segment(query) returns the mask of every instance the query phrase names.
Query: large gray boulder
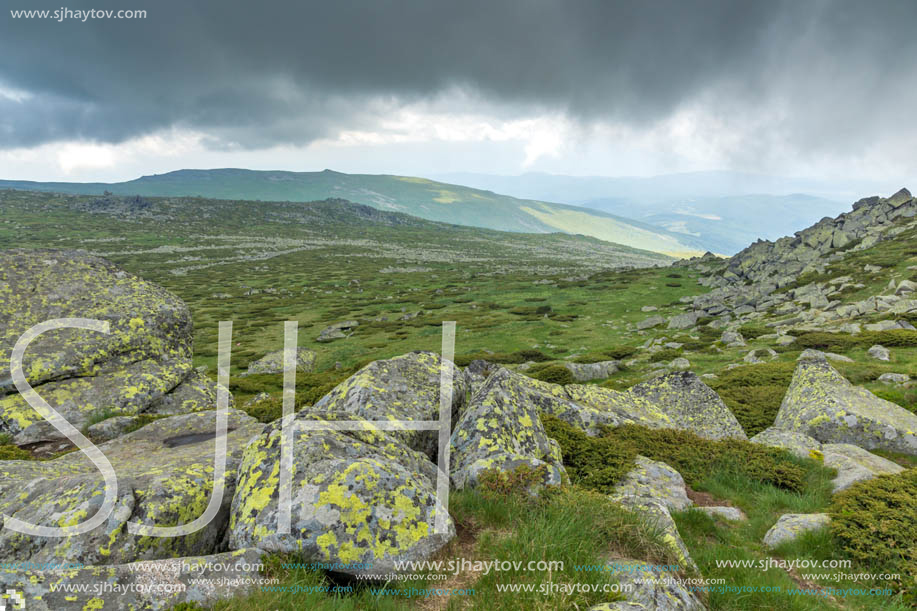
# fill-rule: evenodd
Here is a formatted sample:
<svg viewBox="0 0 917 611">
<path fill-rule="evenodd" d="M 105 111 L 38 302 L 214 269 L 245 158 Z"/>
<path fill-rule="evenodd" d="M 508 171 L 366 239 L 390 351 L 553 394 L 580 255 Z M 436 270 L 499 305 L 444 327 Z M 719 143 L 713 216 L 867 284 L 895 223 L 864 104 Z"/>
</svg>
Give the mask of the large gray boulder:
<svg viewBox="0 0 917 611">
<path fill-rule="evenodd" d="M 360 421 L 364 430 L 294 430 L 292 437 L 291 533 L 281 534 L 279 497 L 281 460 L 282 419 L 272 423 L 245 449 L 231 511 L 229 542 L 231 549 L 254 547 L 274 552 L 296 552 L 311 561 L 337 562 L 350 566 L 340 571 L 356 575 L 394 572 L 395 562 L 425 560 L 436 552 L 455 535 L 455 527 L 446 515 L 447 533 L 434 533 L 436 512 L 446 510 L 436 505 L 437 467 L 422 453 L 410 448 L 390 433 L 374 429 L 366 420 L 346 411 L 307 410 L 297 413 L 295 420 Z"/>
<path fill-rule="evenodd" d="M 127 522 L 132 521 L 151 526 L 176 526 L 189 523 L 205 512 L 213 489 L 216 411 L 209 411 L 164 418 L 98 447 L 112 464 L 118 478 L 118 494 L 115 509 L 103 525 L 87 533 L 69 536 L 66 540 L 25 535 L 5 527 L 0 530 L 0 560 L 66 562 L 90 565 L 108 565 L 221 551 L 222 538 L 227 526 L 238 466 L 246 443 L 264 427 L 242 411 L 231 410 L 228 417 L 227 460 L 223 481 L 225 492 L 215 518 L 201 530 L 186 536 L 162 538 L 128 533 Z M 50 461 L 0 461 L 0 512 L 33 524 L 56 527 L 76 524 L 94 515 L 104 498 L 105 483 L 101 474 L 83 452 L 74 452 Z"/>
<path fill-rule="evenodd" d="M 453 425 L 457 422 L 465 401 L 466 385 L 463 373 L 450 361 L 443 362 L 438 354 L 431 352 L 415 352 L 385 360 L 374 361 L 337 386 L 308 410 L 313 413 L 338 413 L 345 412 L 355 417 L 370 420 L 397 420 L 428 421 L 439 420 L 441 373 L 444 365 L 452 375 L 451 421 Z M 393 435 L 406 443 L 410 448 L 423 452 L 431 459 L 436 457 L 438 446 L 437 431 L 398 431 Z"/>
<path fill-rule="evenodd" d="M 25 605 L 23 609 L 30 611 L 118 611 L 128 609 L 135 611 L 165 611 L 183 603 L 209 606 L 222 600 L 254 594 L 260 586 L 263 551 L 255 549 L 247 549 L 234 552 L 105 566 L 88 566 L 76 569 L 29 570 L 0 570 L 0 591 L 7 592 L 13 590 L 24 597 Z M 109 588 L 109 593 L 101 596 L 94 588 Z"/>
<path fill-rule="evenodd" d="M 868 450 L 882 449 L 917 455 L 917 416 L 895 404 L 880 398 L 863 388 L 853 385 L 836 371 L 818 351 L 808 351 L 801 356 L 774 424 L 775 428 L 799 432 L 825 443 L 849 443 Z"/>
<path fill-rule="evenodd" d="M 559 485 L 566 477 L 558 444 L 546 434 L 540 420 L 540 413 L 564 414 L 573 419 L 581 418 L 579 407 L 566 400 L 562 387 L 539 382 L 501 368 L 495 373 L 476 391 L 464 413 L 454 428 L 451 439 L 451 475 L 453 484 L 457 489 L 477 485 L 482 472 L 495 469 L 509 471 L 523 465 L 536 469 L 543 467 L 543 483 L 547 485 Z"/>
<path fill-rule="evenodd" d="M 657 500 L 671 510 L 681 511 L 694 504 L 687 496 L 685 483 L 681 474 L 663 462 L 654 461 L 645 457 L 638 455 L 635 460 L 635 466 L 615 488 L 610 497 L 614 500 L 634 499 L 639 500 Z"/>
<path fill-rule="evenodd" d="M 591 385 L 566 385 L 564 389 L 572 401 L 582 406 L 613 417 L 620 423 L 633 423 L 656 428 L 671 428 L 690 431 L 700 436 L 710 439 L 734 438 L 747 439 L 746 435 L 732 412 L 712 389 L 691 372 L 676 372 L 656 377 L 622 392 Z"/>
<path fill-rule="evenodd" d="M 19 446 L 60 440 L 64 437 L 41 417 L 17 392 L 9 374 L 12 349 L 22 334 L 35 325 L 56 318 L 89 318 L 109 323 L 109 333 L 71 328 L 47 331 L 32 341 L 25 354 L 22 372 L 36 392 L 74 426 L 81 428 L 103 414 L 129 416 L 145 413 L 162 414 L 214 409 L 215 385 L 191 367 L 192 326 L 190 314 L 184 303 L 166 290 L 122 271 L 107 261 L 79 251 L 41 250 L 11 250 L 0 253 L 0 432 L 12 435 Z"/>
</svg>

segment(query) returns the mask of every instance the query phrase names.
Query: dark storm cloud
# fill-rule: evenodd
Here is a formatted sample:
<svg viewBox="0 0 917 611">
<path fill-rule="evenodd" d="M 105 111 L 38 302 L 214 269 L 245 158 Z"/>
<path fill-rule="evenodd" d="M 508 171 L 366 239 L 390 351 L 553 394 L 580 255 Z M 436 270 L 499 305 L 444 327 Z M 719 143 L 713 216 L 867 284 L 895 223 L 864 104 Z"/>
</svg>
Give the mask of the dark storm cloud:
<svg viewBox="0 0 917 611">
<path fill-rule="evenodd" d="M 154 2 L 66 1 L 68 9 L 146 9 L 147 19 L 70 21 L 12 19 L 8 12 L 0 13 L 0 149 L 74 138 L 116 142 L 169 127 L 194 128 L 210 135 L 215 146 L 261 147 L 281 143 L 304 143 L 335 130 L 369 125 L 387 105 L 424 99 L 458 86 L 491 103 L 526 111 L 537 109 L 560 110 L 581 121 L 612 120 L 639 126 L 666 117 L 683 105 L 702 103 L 731 122 L 774 120 L 769 133 L 748 150 L 784 141 L 815 149 L 831 144 L 849 145 L 914 127 L 917 2 L 742 1 L 472 0 L 274 2 L 159 0 Z M 10 0 L 3 9 L 59 9 L 46 0 Z M 28 93 L 28 99 L 3 97 L 4 89 Z"/>
</svg>

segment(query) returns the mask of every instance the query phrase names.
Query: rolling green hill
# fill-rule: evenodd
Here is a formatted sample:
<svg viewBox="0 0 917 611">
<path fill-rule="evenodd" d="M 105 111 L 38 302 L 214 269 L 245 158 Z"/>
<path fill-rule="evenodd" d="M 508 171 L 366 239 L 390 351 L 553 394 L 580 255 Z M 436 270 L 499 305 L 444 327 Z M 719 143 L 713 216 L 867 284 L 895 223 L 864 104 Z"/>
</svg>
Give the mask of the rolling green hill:
<svg viewBox="0 0 917 611">
<path fill-rule="evenodd" d="M 0 187 L 77 194 L 101 194 L 106 191 L 116 194 L 171 197 L 186 196 L 238 200 L 285 201 L 313 201 L 328 198 L 341 198 L 389 211 L 402 212 L 429 220 L 505 231 L 539 233 L 560 232 L 586 235 L 606 241 L 675 256 L 690 256 L 702 253 L 706 249 L 695 238 L 596 210 L 535 200 L 523 200 L 486 191 L 419 178 L 388 175 L 369 175 L 347 174 L 331 171 L 311 172 L 258 171 L 235 169 L 182 170 L 119 183 L 40 183 L 25 181 L 0 181 Z"/>
</svg>

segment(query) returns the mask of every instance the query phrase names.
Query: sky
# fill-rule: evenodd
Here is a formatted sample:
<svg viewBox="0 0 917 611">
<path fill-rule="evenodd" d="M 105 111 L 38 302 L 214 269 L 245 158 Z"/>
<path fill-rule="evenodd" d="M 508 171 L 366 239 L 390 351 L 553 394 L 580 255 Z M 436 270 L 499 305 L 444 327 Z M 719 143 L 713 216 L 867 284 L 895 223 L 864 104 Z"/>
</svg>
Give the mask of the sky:
<svg viewBox="0 0 917 611">
<path fill-rule="evenodd" d="M 6 0 L 0 13 L 0 179 L 114 181 L 183 168 L 233 167 L 431 175 L 459 172 L 516 174 L 533 171 L 575 175 L 642 176 L 688 171 L 729 170 L 832 180 L 852 179 L 917 184 L 917 98 L 917 1 L 736 0 L 398 0 L 351 1 L 135 0 Z M 145 18 L 119 19 L 77 14 L 77 10 L 146 10 Z M 18 10 L 50 10 L 51 18 L 13 16 Z"/>
</svg>

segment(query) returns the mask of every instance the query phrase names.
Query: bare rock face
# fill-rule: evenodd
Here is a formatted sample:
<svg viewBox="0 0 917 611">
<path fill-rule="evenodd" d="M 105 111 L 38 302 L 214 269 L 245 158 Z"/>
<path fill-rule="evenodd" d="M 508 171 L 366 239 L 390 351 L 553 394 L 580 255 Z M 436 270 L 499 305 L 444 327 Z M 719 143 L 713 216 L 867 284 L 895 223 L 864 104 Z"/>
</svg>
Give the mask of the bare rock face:
<svg viewBox="0 0 917 611">
<path fill-rule="evenodd" d="M 22 334 L 37 324 L 60 318 L 85 318 L 107 322 L 110 332 L 68 328 L 50 330 L 34 338 L 25 353 L 21 371 L 34 390 L 78 430 L 100 415 L 131 416 L 143 413 L 172 414 L 214 408 L 215 385 L 191 366 L 192 326 L 189 310 L 179 298 L 164 289 L 125 272 L 105 260 L 77 251 L 45 250 L 11 250 L 0 253 L 0 373 L 0 428 L 0 432 L 14 436 L 14 442 L 21 446 L 59 440 L 65 438 L 39 415 L 18 393 L 9 374 L 12 351 Z"/>
<path fill-rule="evenodd" d="M 805 434 L 823 443 L 835 443 L 852 444 L 868 450 L 883 449 L 917 456 L 917 416 L 901 407 L 878 397 L 864 388 L 853 385 L 828 363 L 822 352 L 810 350 L 802 354 L 774 424 L 776 428 Z"/>
</svg>

